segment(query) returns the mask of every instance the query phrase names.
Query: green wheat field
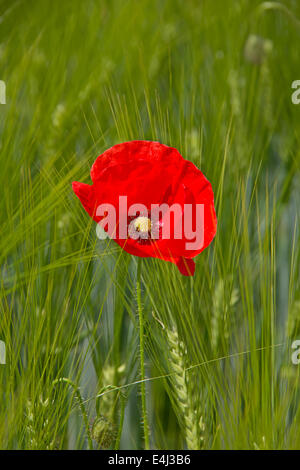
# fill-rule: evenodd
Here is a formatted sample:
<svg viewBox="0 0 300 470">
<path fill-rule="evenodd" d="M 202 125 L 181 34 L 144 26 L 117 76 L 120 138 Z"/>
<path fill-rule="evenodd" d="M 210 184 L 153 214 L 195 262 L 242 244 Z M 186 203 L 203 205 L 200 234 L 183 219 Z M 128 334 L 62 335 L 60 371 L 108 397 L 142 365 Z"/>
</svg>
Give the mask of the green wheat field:
<svg viewBox="0 0 300 470">
<path fill-rule="evenodd" d="M 0 286 L 0 338 L 3 352 L 0 367 L 0 449 L 300 449 L 300 360 L 296 363 L 295 341 L 300 339 L 300 250 L 299 227 L 300 187 L 300 105 L 292 103 L 292 82 L 299 79 L 300 1 L 263 2 L 256 0 L 8 0 L 0 2 L 0 78 L 6 85 L 5 103 L 0 104 L 0 185 L 1 189 Z M 139 139 L 158 141 L 174 147 L 201 169 L 213 186 L 218 224 L 217 234 L 211 245 L 197 257 L 195 277 L 183 277 L 173 264 L 151 258 L 140 261 L 124 252 L 113 240 L 98 240 L 95 223 L 90 219 L 71 189 L 72 180 L 91 183 L 89 170 L 97 156 L 116 143 Z M 140 331 L 141 315 L 145 323 Z"/>
</svg>

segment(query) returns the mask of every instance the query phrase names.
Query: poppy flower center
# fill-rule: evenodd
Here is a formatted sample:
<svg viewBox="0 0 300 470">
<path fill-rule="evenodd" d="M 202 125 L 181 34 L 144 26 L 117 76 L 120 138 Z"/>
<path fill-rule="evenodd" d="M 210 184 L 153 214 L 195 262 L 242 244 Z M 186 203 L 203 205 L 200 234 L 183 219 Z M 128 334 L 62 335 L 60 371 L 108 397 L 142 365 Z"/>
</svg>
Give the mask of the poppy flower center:
<svg viewBox="0 0 300 470">
<path fill-rule="evenodd" d="M 157 233 L 156 226 L 148 216 L 144 215 L 139 215 L 138 217 L 134 218 L 129 222 L 128 231 L 129 237 L 135 240 L 141 244 L 150 244 L 152 241 L 152 237 L 157 238 Z"/>
<path fill-rule="evenodd" d="M 133 223 L 136 231 L 141 232 L 147 233 L 151 231 L 152 224 L 150 219 L 148 217 L 142 216 L 140 216 L 134 220 Z"/>
</svg>

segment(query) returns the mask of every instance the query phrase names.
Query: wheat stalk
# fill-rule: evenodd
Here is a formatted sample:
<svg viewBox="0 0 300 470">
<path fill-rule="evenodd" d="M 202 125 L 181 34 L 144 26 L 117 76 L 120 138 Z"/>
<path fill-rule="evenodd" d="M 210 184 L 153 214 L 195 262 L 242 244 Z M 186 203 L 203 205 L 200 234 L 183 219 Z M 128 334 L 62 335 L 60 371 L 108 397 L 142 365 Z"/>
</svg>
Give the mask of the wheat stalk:
<svg viewBox="0 0 300 470">
<path fill-rule="evenodd" d="M 199 415 L 199 409 L 195 393 L 196 392 L 195 387 L 190 375 L 187 375 L 185 371 L 186 367 L 186 362 L 185 358 L 186 354 L 186 349 L 182 341 L 180 341 L 177 330 L 173 327 L 173 330 L 168 329 L 166 330 L 167 336 L 167 340 L 169 344 L 170 360 L 171 368 L 173 372 L 172 380 L 174 381 L 178 406 L 184 424 L 187 447 L 191 450 L 196 450 L 202 447 L 204 442 L 203 432 L 205 428 L 202 416 Z"/>
</svg>

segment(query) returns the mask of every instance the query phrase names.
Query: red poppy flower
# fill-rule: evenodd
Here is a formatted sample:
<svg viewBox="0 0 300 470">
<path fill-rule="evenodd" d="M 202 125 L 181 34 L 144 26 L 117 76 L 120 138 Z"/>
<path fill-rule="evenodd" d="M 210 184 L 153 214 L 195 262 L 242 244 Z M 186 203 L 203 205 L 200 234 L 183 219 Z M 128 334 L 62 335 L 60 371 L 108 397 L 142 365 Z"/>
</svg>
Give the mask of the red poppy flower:
<svg viewBox="0 0 300 470">
<path fill-rule="evenodd" d="M 157 142 L 145 141 L 134 141 L 116 145 L 106 151 L 96 159 L 91 170 L 92 185 L 73 182 L 73 190 L 88 213 L 128 253 L 141 257 L 154 257 L 175 263 L 183 275 L 193 275 L 195 270 L 194 257 L 205 249 L 212 241 L 216 232 L 217 221 L 214 206 L 214 199 L 211 184 L 194 164 L 184 159 L 177 150 Z M 115 223 L 113 228 L 109 228 L 108 213 L 112 207 L 115 211 Z M 126 199 L 126 206 L 119 203 Z"/>
</svg>

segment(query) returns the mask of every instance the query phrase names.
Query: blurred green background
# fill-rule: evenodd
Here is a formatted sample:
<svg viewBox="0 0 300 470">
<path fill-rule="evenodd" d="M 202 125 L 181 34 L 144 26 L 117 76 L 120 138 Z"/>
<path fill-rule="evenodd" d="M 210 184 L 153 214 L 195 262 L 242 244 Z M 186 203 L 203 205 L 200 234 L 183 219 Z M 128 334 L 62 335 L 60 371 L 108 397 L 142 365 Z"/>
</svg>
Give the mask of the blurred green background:
<svg viewBox="0 0 300 470">
<path fill-rule="evenodd" d="M 0 79 L 6 83 L 6 104 L 0 104 L 0 185 L 1 189 L 0 288 L 0 339 L 6 343 L 6 365 L 0 365 L 0 448 L 5 449 L 63 449 L 108 448 L 139 449 L 145 447 L 140 378 L 139 326 L 137 315 L 136 274 L 137 260 L 121 251 L 116 244 L 97 240 L 95 227 L 72 192 L 71 181 L 90 182 L 89 171 L 94 159 L 110 146 L 123 141 L 138 139 L 156 140 L 175 147 L 198 166 L 213 184 L 219 232 L 211 246 L 198 257 L 195 278 L 183 278 L 170 263 L 149 259 L 142 263 L 142 303 L 145 322 L 147 432 L 152 449 L 300 449 L 299 365 L 292 364 L 292 342 L 300 338 L 299 170 L 300 106 L 292 103 L 292 81 L 299 79 L 300 1 L 263 2 L 254 0 L 83 0 L 0 1 Z"/>
</svg>

